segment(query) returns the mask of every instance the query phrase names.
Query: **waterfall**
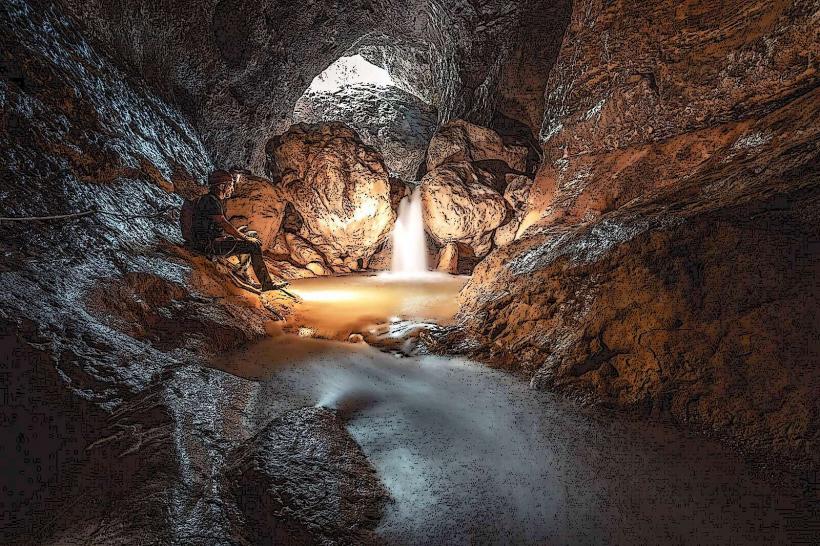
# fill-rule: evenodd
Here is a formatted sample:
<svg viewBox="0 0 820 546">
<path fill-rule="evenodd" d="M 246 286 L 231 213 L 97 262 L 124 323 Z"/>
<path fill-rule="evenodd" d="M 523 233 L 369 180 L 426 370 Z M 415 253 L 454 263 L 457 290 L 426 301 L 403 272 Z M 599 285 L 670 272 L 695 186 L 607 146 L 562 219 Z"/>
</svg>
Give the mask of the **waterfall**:
<svg viewBox="0 0 820 546">
<path fill-rule="evenodd" d="M 422 201 L 419 188 L 416 188 L 411 194 L 403 199 L 399 206 L 398 216 L 391 235 L 392 239 L 392 254 L 391 273 L 406 276 L 425 275 L 428 271 L 427 257 L 423 217 L 422 212 Z"/>
</svg>

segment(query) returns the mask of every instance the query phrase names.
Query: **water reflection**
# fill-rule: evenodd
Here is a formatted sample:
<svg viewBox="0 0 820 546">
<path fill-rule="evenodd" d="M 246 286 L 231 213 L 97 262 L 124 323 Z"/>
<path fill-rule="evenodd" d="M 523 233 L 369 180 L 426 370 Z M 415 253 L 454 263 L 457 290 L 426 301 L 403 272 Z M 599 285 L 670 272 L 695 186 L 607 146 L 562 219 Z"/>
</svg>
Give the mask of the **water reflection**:
<svg viewBox="0 0 820 546">
<path fill-rule="evenodd" d="M 303 303 L 297 307 L 295 315 L 287 322 L 294 328 L 310 328 L 319 337 L 334 339 L 346 339 L 351 332 L 357 332 L 369 325 L 399 318 L 408 318 L 434 321 L 441 324 L 447 322 L 457 310 L 456 296 L 469 277 L 430 273 L 420 278 L 408 278 L 384 276 L 366 276 L 326 277 L 296 280 L 288 289 L 302 299 Z"/>
</svg>

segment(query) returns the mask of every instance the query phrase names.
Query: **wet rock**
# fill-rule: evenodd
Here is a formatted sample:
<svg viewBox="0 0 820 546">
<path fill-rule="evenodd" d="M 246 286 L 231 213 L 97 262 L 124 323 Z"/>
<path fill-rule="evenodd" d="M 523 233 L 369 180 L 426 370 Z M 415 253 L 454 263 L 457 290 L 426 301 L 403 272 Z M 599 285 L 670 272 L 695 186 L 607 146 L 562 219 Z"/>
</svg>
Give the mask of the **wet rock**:
<svg viewBox="0 0 820 546">
<path fill-rule="evenodd" d="M 275 240 L 283 221 L 284 211 L 286 203 L 280 189 L 276 187 L 268 180 L 261 177 L 242 175 L 237 182 L 233 196 L 226 203 L 226 217 L 236 226 L 247 225 L 250 230 L 256 231 L 261 242 L 263 250 L 272 250 L 275 245 Z"/>
<path fill-rule="evenodd" d="M 70 475 L 63 478 L 63 484 L 72 483 L 73 494 L 83 498 L 93 498 L 95 502 L 81 504 L 61 494 L 63 505 L 53 512 L 49 524 L 35 531 L 40 543 L 59 544 L 123 544 L 143 542 L 169 543 L 174 541 L 174 530 L 167 523 L 167 515 L 174 507 L 165 494 L 173 482 L 180 479 L 176 462 L 173 433 L 174 421 L 169 407 L 163 400 L 163 387 L 158 382 L 122 405 L 94 430 L 95 437 L 84 446 L 82 463 L 71 469 Z M 210 531 L 215 538 L 220 534 L 213 524 Z"/>
<path fill-rule="evenodd" d="M 271 275 L 283 279 L 288 280 L 304 278 L 313 278 L 319 274 L 313 272 L 313 267 L 301 267 L 287 261 L 266 259 L 266 264 Z M 316 270 L 322 271 L 320 268 Z"/>
<path fill-rule="evenodd" d="M 271 160 L 282 175 L 283 192 L 303 221 L 299 234 L 328 260 L 331 267 L 338 271 L 341 264 L 350 270 L 360 269 L 388 235 L 395 218 L 390 202 L 390 186 L 388 176 L 379 152 L 363 144 L 355 132 L 342 124 L 332 123 L 319 125 L 298 125 L 270 143 L 269 149 Z"/>
<path fill-rule="evenodd" d="M 317 276 L 322 276 L 327 275 L 330 273 L 324 264 L 319 262 L 311 262 L 306 264 L 305 268 Z"/>
<path fill-rule="evenodd" d="M 440 245 L 452 242 L 460 242 L 470 247 L 478 257 L 488 254 L 492 245 L 492 233 L 504 221 L 507 211 L 504 199 L 491 186 L 495 178 L 489 173 L 466 162 L 442 165 L 424 176 L 421 183 L 421 192 L 426 229 Z"/>
<path fill-rule="evenodd" d="M 803 257 L 816 254 L 809 241 L 816 239 L 805 219 L 817 216 L 816 149 L 818 104 L 815 72 L 796 52 L 817 49 L 809 43 L 815 10 L 807 4 L 776 4 L 763 1 L 677 4 L 660 0 L 628 4 L 586 0 L 573 3 L 573 16 L 547 86 L 542 138 L 544 159 L 529 194 L 527 209 L 513 242 L 503 228 L 496 231 L 497 244 L 509 243 L 482 262 L 463 294 L 463 325 L 444 345 L 532 375 L 535 386 L 563 390 L 584 401 L 672 414 L 678 421 L 727 437 L 764 461 L 817 469 L 818 432 L 808 424 L 816 406 L 808 392 L 817 385 L 817 319 L 808 315 L 818 290 L 805 281 L 818 275 Z"/>
<path fill-rule="evenodd" d="M 404 198 L 412 194 L 412 192 L 415 187 L 413 184 L 406 182 L 402 179 L 394 177 L 390 177 L 390 197 L 391 207 L 398 215 L 398 209 L 401 202 Z"/>
<path fill-rule="evenodd" d="M 508 169 L 522 172 L 526 171 L 526 162 L 529 151 L 526 147 L 505 144 L 501 136 L 491 129 L 473 124 L 462 120 L 453 120 L 439 127 L 432 139 L 427 150 L 426 166 L 429 172 L 443 164 L 467 161 L 474 162 L 502 161 Z"/>
<path fill-rule="evenodd" d="M 0 429 L 0 457 L 6 470 L 0 478 L 4 507 L 0 512 L 0 543 L 49 543 L 48 534 L 52 543 L 97 543 L 172 542 L 167 505 L 155 500 L 167 497 L 168 490 L 153 482 L 140 492 L 154 501 L 152 526 L 129 505 L 112 505 L 100 491 L 77 497 L 96 501 L 79 503 L 73 496 L 84 489 L 76 468 L 91 459 L 98 476 L 110 468 L 114 476 L 103 485 L 111 489 L 157 467 L 174 464 L 173 447 L 138 468 L 120 465 L 121 458 L 95 459 L 88 447 L 107 431 L 109 417 L 169 369 L 265 335 L 263 323 L 271 318 L 253 299 L 230 293 L 223 276 L 217 284 L 211 263 L 182 250 L 176 212 L 182 203 L 179 194 L 198 193 L 197 184 L 213 167 L 198 134 L 186 118 L 124 72 L 84 38 L 57 5 L 32 7 L 24 1 L 10 0 L 0 12 L 4 56 L 18 76 L 0 79 L 0 139 L 0 162 L 9 173 L 0 191 L 5 216 L 37 216 L 71 213 L 96 209 L 101 212 L 71 221 L 0 224 L 0 365 L 8 393 Z M 55 520 L 68 521 L 86 526 L 61 540 Z M 107 509 L 117 512 L 106 520 L 89 521 Z M 154 429 L 154 422 L 145 417 L 142 430 Z M 162 483 L 182 483 L 177 476 Z"/>
<path fill-rule="evenodd" d="M 426 148 L 435 130 L 438 120 L 434 109 L 417 97 L 395 87 L 359 84 L 344 87 L 333 92 L 308 92 L 299 99 L 294 109 L 294 122 L 314 123 L 334 121 L 342 122 L 354 129 L 365 143 L 379 150 L 390 173 L 406 179 L 415 179 L 419 167 L 424 161 Z"/>
<path fill-rule="evenodd" d="M 306 266 L 311 263 L 324 264 L 324 258 L 306 241 L 298 235 L 291 233 L 285 233 L 284 236 L 291 259 L 299 265 Z"/>
<path fill-rule="evenodd" d="M 421 354 L 429 354 L 423 340 L 427 332 L 439 329 L 435 323 L 423 322 L 412 320 L 392 320 L 390 321 L 369 326 L 362 334 L 364 342 L 381 350 L 400 356 L 415 356 Z"/>
<path fill-rule="evenodd" d="M 529 374 L 535 386 L 563 391 L 583 401 L 673 415 L 678 421 L 731 439 L 761 461 L 805 469 L 818 467 L 818 431 L 811 425 L 818 374 L 816 365 L 820 327 L 815 310 L 820 294 L 804 280 L 818 276 L 818 261 L 804 258 L 816 254 L 817 225 L 811 219 L 820 214 L 820 195 L 816 181 L 817 90 L 793 101 L 751 125 L 734 143 L 714 152 L 712 159 L 669 188 L 648 194 L 598 218 L 579 223 L 565 219 L 533 225 L 522 238 L 495 252 L 480 264 L 462 295 L 458 327 L 442 339 L 444 346 Z M 759 133 L 772 137 L 752 148 L 744 144 Z"/>
<path fill-rule="evenodd" d="M 85 308 L 103 323 L 122 332 L 132 338 L 146 341 L 163 352 L 183 347 L 193 351 L 220 352 L 264 335 L 264 327 L 259 316 L 247 309 L 229 304 L 224 307 L 214 307 L 205 300 L 192 296 L 186 286 L 146 272 L 133 272 L 118 278 L 100 279 L 87 294 Z"/>
<path fill-rule="evenodd" d="M 371 258 L 368 263 L 368 268 L 377 271 L 389 270 L 391 268 L 392 260 L 392 242 L 389 237 L 382 246 Z"/>
<path fill-rule="evenodd" d="M 436 270 L 439 271 L 449 273 L 456 273 L 458 269 L 458 249 L 457 244 L 453 242 L 449 242 L 443 246 L 438 255 Z"/>
<path fill-rule="evenodd" d="M 389 496 L 372 467 L 335 412 L 324 408 L 311 407 L 292 411 L 273 421 L 229 456 L 224 485 L 232 492 L 243 518 L 247 539 L 254 543 L 323 544 L 376 544 L 378 540 L 373 532 Z"/>
</svg>

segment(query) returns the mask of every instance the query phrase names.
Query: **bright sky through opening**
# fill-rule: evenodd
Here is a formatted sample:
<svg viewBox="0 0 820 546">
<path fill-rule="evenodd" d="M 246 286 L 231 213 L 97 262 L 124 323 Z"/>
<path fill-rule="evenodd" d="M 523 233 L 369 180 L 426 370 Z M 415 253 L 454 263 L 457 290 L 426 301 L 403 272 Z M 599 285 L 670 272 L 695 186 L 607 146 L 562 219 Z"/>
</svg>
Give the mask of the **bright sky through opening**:
<svg viewBox="0 0 820 546">
<path fill-rule="evenodd" d="M 314 78 L 309 88 L 310 91 L 319 92 L 331 92 L 352 84 L 368 84 L 384 86 L 391 86 L 395 85 L 388 72 L 381 68 L 372 64 L 358 54 L 352 56 L 339 58 L 323 72 Z"/>
</svg>

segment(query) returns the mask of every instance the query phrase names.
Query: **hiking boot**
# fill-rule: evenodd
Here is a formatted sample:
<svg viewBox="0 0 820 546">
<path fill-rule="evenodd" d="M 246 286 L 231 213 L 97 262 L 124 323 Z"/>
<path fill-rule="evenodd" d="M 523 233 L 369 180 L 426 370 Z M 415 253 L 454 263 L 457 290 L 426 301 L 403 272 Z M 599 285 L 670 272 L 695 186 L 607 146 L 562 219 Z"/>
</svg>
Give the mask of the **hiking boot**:
<svg viewBox="0 0 820 546">
<path fill-rule="evenodd" d="M 279 282 L 277 283 L 271 282 L 262 285 L 261 290 L 263 292 L 270 291 L 279 290 L 289 285 L 287 282 Z"/>
</svg>

